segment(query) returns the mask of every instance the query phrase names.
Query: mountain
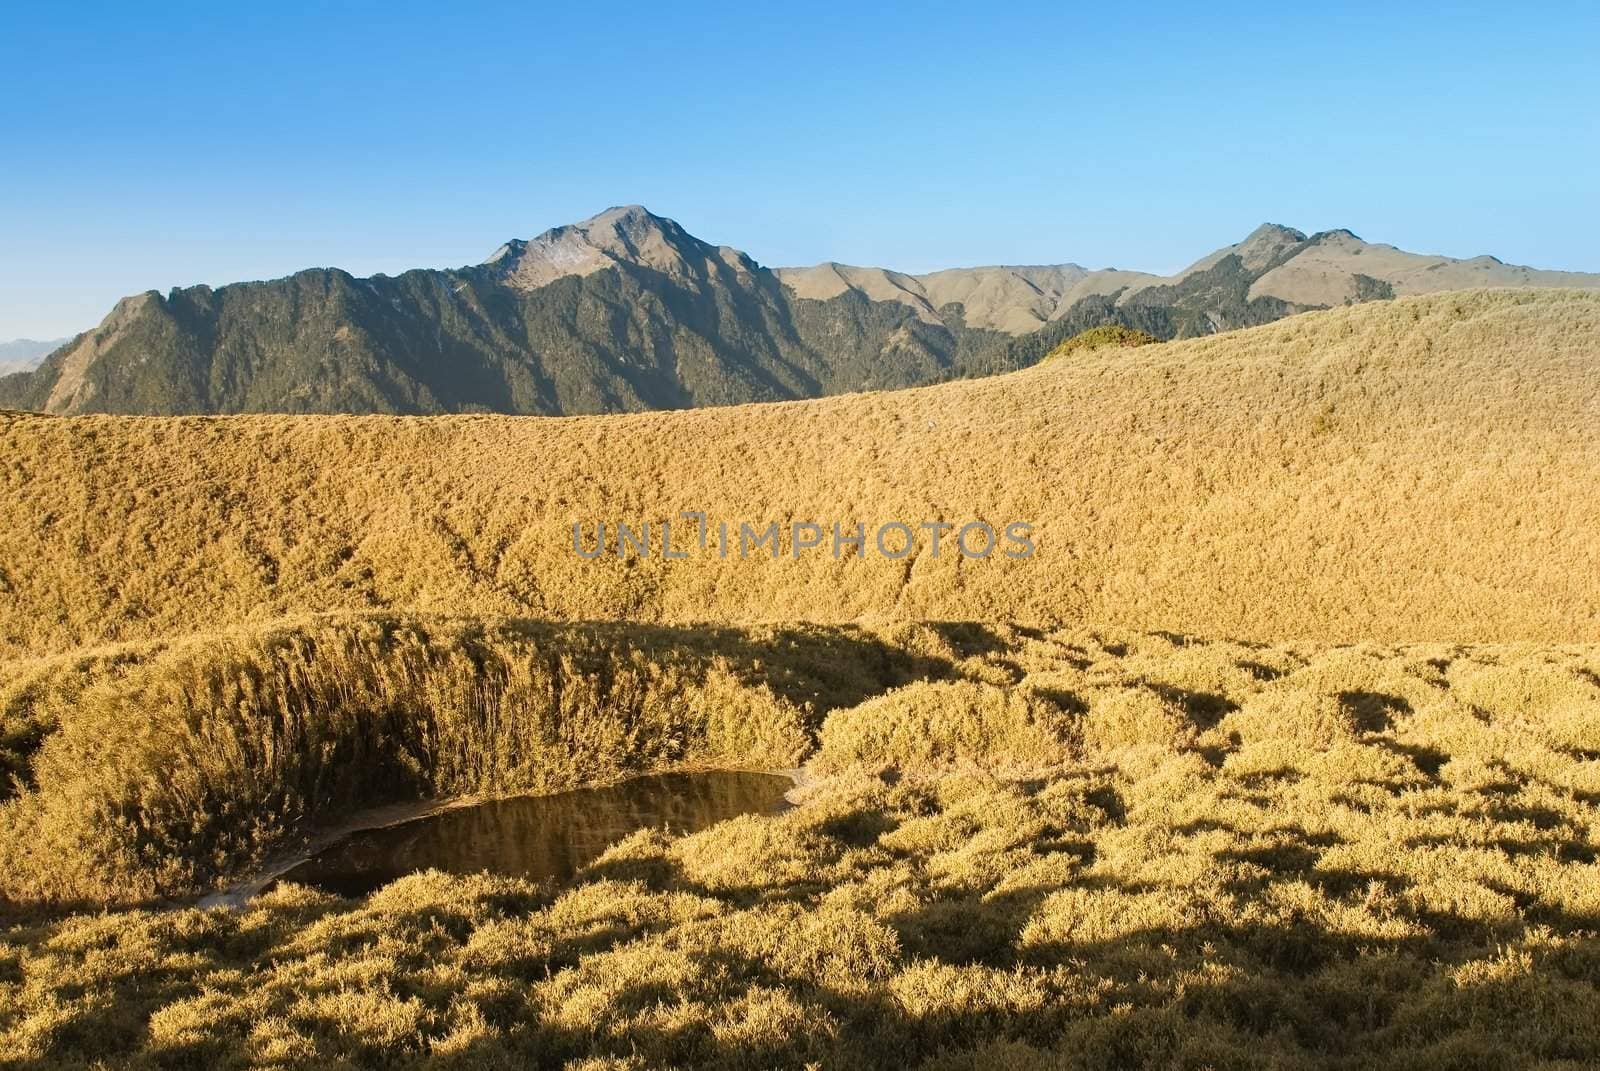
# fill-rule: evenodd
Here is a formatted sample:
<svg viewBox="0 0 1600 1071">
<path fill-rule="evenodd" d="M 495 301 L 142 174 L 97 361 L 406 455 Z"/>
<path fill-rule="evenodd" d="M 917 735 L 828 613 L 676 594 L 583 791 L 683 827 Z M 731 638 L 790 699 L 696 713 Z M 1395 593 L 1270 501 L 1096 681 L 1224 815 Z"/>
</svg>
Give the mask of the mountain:
<svg viewBox="0 0 1600 1071">
<path fill-rule="evenodd" d="M 827 303 L 796 300 L 772 273 L 738 251 L 701 242 L 676 224 L 633 205 L 500 247 L 485 263 L 456 270 L 421 270 L 363 280 L 334 269 L 311 269 L 284 279 L 146 293 L 121 300 L 102 324 L 59 349 L 31 374 L 0 379 L 0 405 L 54 412 L 202 413 L 251 411 L 428 413 L 487 411 L 564 414 L 680 408 L 811 396 L 930 380 L 947 370 L 957 349 L 950 330 L 921 324 L 905 306 L 847 298 Z"/>
<path fill-rule="evenodd" d="M 311 269 L 280 280 L 148 292 L 121 300 L 100 325 L 57 348 L 36 370 L 0 377 L 0 406 L 58 413 L 101 412 L 150 413 L 307 412 L 579 414 L 700 407 L 894 388 L 1027 367 L 1065 339 L 1091 327 L 1114 323 L 1168 340 L 1257 325 L 1310 309 L 1463 286 L 1600 286 L 1600 276 L 1512 267 L 1486 257 L 1457 262 L 1364 243 L 1346 230 L 1307 235 L 1270 223 L 1171 277 L 1069 264 L 956 269 L 919 275 L 835 264 L 769 270 L 735 248 L 710 244 L 639 206 L 625 206 L 500 247 L 480 265 L 360 279 L 335 269 Z"/>
<path fill-rule="evenodd" d="M 0 343 L 0 376 L 32 370 L 49 353 L 69 340 L 64 338 L 46 341 L 27 339 L 19 339 Z"/>
<path fill-rule="evenodd" d="M 1575 641 L 1600 635 L 1600 481 L 1600 292 L 1461 291 L 1343 307 L 1224 335 L 1145 346 L 1084 349 L 1016 373 L 907 390 L 764 405 L 534 421 L 486 415 L 423 420 L 273 415 L 233 419 L 0 416 L 0 450 L 11 482 L 0 499 L 0 660 L 321 611 L 374 610 L 581 620 L 717 621 L 1008 620 L 1038 624 L 1090 622 L 1242 639 Z M 1033 556 L 964 558 L 949 528 L 936 555 L 925 523 L 1032 524 Z M 900 559 L 879 551 L 876 535 L 890 521 L 914 528 L 915 552 Z M 616 555 L 616 525 L 649 526 L 650 557 Z M 590 548 L 603 521 L 612 552 L 590 560 L 574 553 L 573 524 Z M 779 547 L 742 546 L 741 524 L 780 530 Z M 865 525 L 866 547 L 832 552 L 833 524 L 848 538 Z M 796 549 L 794 523 L 818 525 L 820 542 Z M 663 522 L 686 560 L 662 558 Z M 684 509 L 707 513 L 702 544 Z M 969 531 L 966 546 L 982 552 L 986 536 Z"/>
<path fill-rule="evenodd" d="M 929 321 L 941 319 L 938 309 L 960 303 L 965 325 L 1019 335 L 1039 331 L 1089 305 L 1114 308 L 1107 319 L 1153 318 L 1161 337 L 1181 337 L 1248 325 L 1288 313 L 1381 298 L 1480 287 L 1555 287 L 1600 288 L 1600 274 L 1549 271 L 1504 264 L 1490 255 L 1463 260 L 1403 252 L 1392 246 L 1366 243 L 1346 229 L 1308 235 L 1281 225 L 1263 224 L 1241 242 L 1219 249 L 1170 277 L 1113 269 L 1090 270 L 1076 264 L 964 268 L 917 275 L 831 263 L 810 267 L 777 269 L 777 275 L 801 297 L 827 300 L 852 290 L 874 301 L 899 301 Z"/>
<path fill-rule="evenodd" d="M 1487 255 L 1464 260 L 1408 253 L 1389 245 L 1367 243 L 1347 230 L 1334 230 L 1307 238 L 1293 254 L 1280 260 L 1253 283 L 1248 295 L 1252 298 L 1267 296 L 1299 304 L 1333 305 L 1366 299 L 1370 279 L 1395 296 L 1480 287 L 1600 287 L 1600 275 L 1542 270 L 1507 264 Z"/>
</svg>

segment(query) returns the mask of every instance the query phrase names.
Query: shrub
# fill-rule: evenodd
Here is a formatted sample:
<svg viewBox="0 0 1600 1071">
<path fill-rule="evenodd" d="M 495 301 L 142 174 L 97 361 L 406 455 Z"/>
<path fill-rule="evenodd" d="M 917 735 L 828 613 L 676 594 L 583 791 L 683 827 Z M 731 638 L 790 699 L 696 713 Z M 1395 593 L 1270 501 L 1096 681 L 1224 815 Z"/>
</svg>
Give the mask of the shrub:
<svg viewBox="0 0 1600 1071">
<path fill-rule="evenodd" d="M 1104 347 L 1133 347 L 1159 343 L 1159 339 L 1149 333 L 1117 324 L 1106 324 L 1084 330 L 1061 342 L 1048 352 L 1042 360 L 1047 361 L 1059 359 L 1075 352 Z"/>
<path fill-rule="evenodd" d="M 1083 721 L 1083 742 L 1087 748 L 1108 752 L 1127 747 L 1150 746 L 1178 748 L 1193 744 L 1198 731 L 1186 710 L 1173 700 L 1145 687 L 1122 687 L 1096 690 L 1088 696 L 1088 712 Z"/>
<path fill-rule="evenodd" d="M 1224 732 L 1237 733 L 1245 743 L 1268 740 L 1310 749 L 1325 749 L 1357 738 L 1363 728 L 1355 710 L 1337 696 L 1287 687 L 1265 689 L 1247 701 L 1241 709 L 1225 717 L 1220 726 Z"/>
<path fill-rule="evenodd" d="M 1055 702 L 1032 690 L 971 681 L 915 682 L 847 709 L 836 711 L 824 722 L 816 763 L 819 769 L 836 770 L 852 765 L 868 765 L 933 768 L 967 762 L 990 768 L 1060 763 L 1070 755 L 1075 732 L 1072 717 Z"/>
<path fill-rule="evenodd" d="M 1535 728 L 1551 745 L 1577 751 L 1600 752 L 1600 683 L 1584 667 L 1548 662 L 1531 656 L 1508 665 L 1489 666 L 1462 673 L 1457 692 L 1462 699 L 1478 707 L 1496 719 L 1520 721 Z"/>
</svg>

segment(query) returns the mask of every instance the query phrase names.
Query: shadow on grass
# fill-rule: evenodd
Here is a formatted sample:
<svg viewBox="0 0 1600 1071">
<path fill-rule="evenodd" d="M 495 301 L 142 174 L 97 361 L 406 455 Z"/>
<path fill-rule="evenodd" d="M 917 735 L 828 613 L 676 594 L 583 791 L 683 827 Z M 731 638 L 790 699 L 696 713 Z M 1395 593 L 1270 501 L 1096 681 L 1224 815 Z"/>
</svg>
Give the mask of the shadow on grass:
<svg viewBox="0 0 1600 1071">
<path fill-rule="evenodd" d="M 688 878 L 682 865 L 664 852 L 601 860 L 567 886 L 506 885 L 408 907 L 406 898 L 281 904 L 249 932 L 227 916 L 171 926 L 156 945 L 189 953 L 164 963 L 137 956 L 121 974 L 57 990 L 67 1000 L 44 1057 L 13 1060 L 17 1071 L 51 1071 L 109 1061 L 127 1067 L 252 1066 L 265 1060 L 245 1007 L 257 985 L 276 985 L 267 1010 L 300 1033 L 325 1067 L 559 1067 L 603 1057 L 622 1067 L 754 1068 L 1276 1066 L 1321 1067 L 1516 1066 L 1532 1060 L 1600 1060 L 1600 1031 L 1572 1025 L 1595 1008 L 1600 962 L 1594 919 L 1530 904 L 1529 921 L 1573 936 L 1558 947 L 1507 960 L 1496 950 L 1528 936 L 1524 926 L 1432 910 L 1415 916 L 1426 928 L 1398 937 L 1356 932 L 1311 912 L 1275 920 L 1240 917 L 1227 902 L 1187 899 L 1181 889 L 1090 872 L 1091 850 L 1076 877 L 1013 888 L 920 884 L 920 906 L 882 914 L 896 941 L 888 961 L 854 961 L 854 914 L 819 935 L 773 936 L 776 957 L 752 954 L 746 934 L 774 904 L 809 913 L 823 909 L 830 887 L 804 878 L 768 883 L 764 889 L 712 889 Z M 658 911 L 596 909 L 581 923 L 539 930 L 549 943 L 528 954 L 476 960 L 467 950 L 486 925 L 523 925 L 563 898 L 619 881 L 649 894 L 690 894 L 713 906 L 702 921 L 680 929 Z M 1339 839 L 1290 826 L 1272 831 L 1279 844 L 1215 851 L 1217 865 L 1247 864 L 1265 872 L 1249 895 L 1307 880 L 1340 902 L 1380 886 L 1392 894 L 1405 888 L 1389 874 L 1319 869 L 1318 854 Z M 832 843 L 819 865 L 865 848 L 896 825 L 851 811 L 806 828 Z M 359 1021 L 363 993 L 413 1004 L 426 1028 L 391 1038 Z M 330 959 L 327 973 L 288 987 L 267 981 L 274 964 L 293 963 L 301 932 L 334 923 L 343 932 L 318 931 L 315 954 Z M 219 1007 L 210 1028 L 152 1040 L 149 1023 L 156 1010 L 196 999 Z M 55 923 L 28 940 L 92 962 L 124 941 L 150 941 L 108 929 L 97 945 Z M 1452 981 L 1469 960 L 1510 964 L 1470 987 Z M 477 1032 L 445 1047 L 445 1026 L 470 1005 Z M 1182 827 L 1192 834 L 1239 831 L 1209 819 Z M 1155 903 L 1187 905 L 1164 922 L 1145 918 Z M 17 967 L 0 958 L 0 983 L 18 983 Z M 1057 831 L 1051 848 L 1076 851 L 1068 831 Z M 803 938 L 823 941 L 811 952 L 793 952 Z M 651 954 L 678 966 L 655 970 Z"/>
</svg>

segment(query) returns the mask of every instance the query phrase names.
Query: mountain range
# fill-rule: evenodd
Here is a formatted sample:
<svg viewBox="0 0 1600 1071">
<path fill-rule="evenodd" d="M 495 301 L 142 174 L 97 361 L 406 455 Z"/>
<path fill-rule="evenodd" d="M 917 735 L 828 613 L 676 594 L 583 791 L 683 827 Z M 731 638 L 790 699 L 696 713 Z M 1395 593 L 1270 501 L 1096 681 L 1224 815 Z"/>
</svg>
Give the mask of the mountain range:
<svg viewBox="0 0 1600 1071">
<path fill-rule="evenodd" d="M 1477 287 L 1600 287 L 1600 276 L 1506 265 L 1488 256 L 1464 260 L 1410 253 L 1338 230 L 1309 234 L 1270 223 L 1171 276 L 1065 264 L 961 268 L 918 275 L 832 263 L 802 268 L 767 269 L 736 248 L 705 243 L 668 219 L 635 205 L 613 208 L 587 220 L 504 244 L 477 266 L 358 278 L 337 269 L 310 269 L 278 280 L 146 292 L 119 301 L 99 326 L 56 347 L 37 368 L 0 377 L 0 407 L 60 413 L 370 412 L 403 413 L 493 412 L 555 415 L 700 407 L 901 387 L 1028 367 L 1064 339 L 1090 327 L 1114 322 L 1170 340 L 1261 324 L 1302 311 L 1403 295 Z"/>
</svg>

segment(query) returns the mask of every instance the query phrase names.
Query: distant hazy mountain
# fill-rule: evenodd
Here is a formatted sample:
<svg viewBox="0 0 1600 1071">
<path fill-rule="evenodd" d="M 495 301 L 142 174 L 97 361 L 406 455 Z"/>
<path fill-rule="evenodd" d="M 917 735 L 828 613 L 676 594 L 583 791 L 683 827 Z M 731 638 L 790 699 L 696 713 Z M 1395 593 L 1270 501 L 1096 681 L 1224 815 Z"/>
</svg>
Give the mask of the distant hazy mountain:
<svg viewBox="0 0 1600 1071">
<path fill-rule="evenodd" d="M 65 338 L 45 341 L 29 339 L 19 339 L 0 343 L 0 376 L 31 370 L 50 352 L 70 340 Z"/>
<path fill-rule="evenodd" d="M 1337 230 L 1311 236 L 1270 224 L 1171 277 L 1070 265 L 957 269 L 921 275 L 832 264 L 773 271 L 734 248 L 704 243 L 670 220 L 631 205 L 502 246 L 479 266 L 359 279 L 336 269 L 312 269 L 280 280 L 149 292 L 121 300 L 101 324 L 54 351 L 35 371 L 0 377 L 0 407 L 76 412 L 207 413 L 252 411 L 428 413 L 484 411 L 567 414 L 676 408 L 810 397 L 1011 370 L 1034 363 L 1061 340 L 1089 327 L 1113 322 L 1169 339 L 1261 324 L 1302 310 L 1418 292 L 1487 285 L 1600 287 L 1600 276 L 1516 268 L 1486 257 L 1463 261 L 1405 253 Z"/>
</svg>

